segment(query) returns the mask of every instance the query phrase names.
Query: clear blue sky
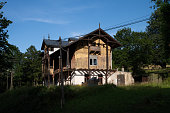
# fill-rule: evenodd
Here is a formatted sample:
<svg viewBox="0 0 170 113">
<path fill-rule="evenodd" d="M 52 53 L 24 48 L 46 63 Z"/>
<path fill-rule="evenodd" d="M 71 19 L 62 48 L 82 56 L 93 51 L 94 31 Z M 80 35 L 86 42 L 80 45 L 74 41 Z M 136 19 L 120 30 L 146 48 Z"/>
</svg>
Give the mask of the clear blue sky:
<svg viewBox="0 0 170 113">
<path fill-rule="evenodd" d="M 58 39 L 59 35 L 60 37 L 65 38 L 72 36 L 84 34 L 88 33 L 98 28 L 100 22 L 103 29 L 131 20 L 144 16 L 149 15 L 154 11 L 149 7 L 153 4 L 148 0 L 6 0 L 7 4 L 3 7 L 4 15 L 9 19 L 14 22 L 8 27 L 9 35 L 9 42 L 15 45 L 19 48 L 21 52 L 25 52 L 27 48 L 31 45 L 35 45 L 35 46 L 39 51 L 42 43 L 43 37 L 48 37 L 48 34 L 50 34 L 51 39 Z M 147 25 L 145 21 L 141 23 L 129 26 L 132 30 L 137 31 L 144 31 Z M 107 32 L 113 36 L 117 31 L 119 29 L 115 29 Z M 0 1 L 6 1 L 2 0 Z"/>
</svg>

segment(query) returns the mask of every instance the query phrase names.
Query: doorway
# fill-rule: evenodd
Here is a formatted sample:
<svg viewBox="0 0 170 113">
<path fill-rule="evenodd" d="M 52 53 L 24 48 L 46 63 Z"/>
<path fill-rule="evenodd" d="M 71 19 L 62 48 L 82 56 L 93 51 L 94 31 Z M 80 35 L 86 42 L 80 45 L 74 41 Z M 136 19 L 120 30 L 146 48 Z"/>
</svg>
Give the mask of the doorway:
<svg viewBox="0 0 170 113">
<path fill-rule="evenodd" d="M 117 75 L 117 85 L 125 85 L 125 75 L 124 74 L 121 74 Z"/>
</svg>

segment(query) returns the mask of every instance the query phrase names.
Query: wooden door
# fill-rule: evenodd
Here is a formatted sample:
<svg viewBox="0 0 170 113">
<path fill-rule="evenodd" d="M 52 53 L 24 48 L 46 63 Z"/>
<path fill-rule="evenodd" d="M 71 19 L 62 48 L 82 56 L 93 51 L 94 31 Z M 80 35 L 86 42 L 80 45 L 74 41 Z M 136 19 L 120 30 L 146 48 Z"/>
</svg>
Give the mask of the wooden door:
<svg viewBox="0 0 170 113">
<path fill-rule="evenodd" d="M 117 75 L 117 85 L 125 85 L 125 75 L 124 74 L 121 74 Z"/>
</svg>

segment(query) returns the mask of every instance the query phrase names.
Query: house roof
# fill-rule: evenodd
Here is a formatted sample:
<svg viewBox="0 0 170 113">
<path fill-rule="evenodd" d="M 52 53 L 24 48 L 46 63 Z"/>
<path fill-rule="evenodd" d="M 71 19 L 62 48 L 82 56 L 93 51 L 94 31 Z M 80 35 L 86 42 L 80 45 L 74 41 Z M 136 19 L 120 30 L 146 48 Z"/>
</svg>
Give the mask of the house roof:
<svg viewBox="0 0 170 113">
<path fill-rule="evenodd" d="M 49 47 L 54 47 L 59 48 L 59 41 L 57 40 L 44 39 L 42 45 L 41 50 L 43 50 L 45 45 Z M 62 41 L 61 45 L 62 43 L 62 47 L 64 47 L 68 45 L 70 43 L 67 41 Z"/>
<path fill-rule="evenodd" d="M 76 41 L 80 39 L 72 37 L 67 39 L 69 40 L 67 41 Z"/>
<path fill-rule="evenodd" d="M 99 33 L 100 31 L 100 38 L 106 42 L 106 40 L 109 41 L 108 45 L 114 48 L 121 46 L 122 45 L 111 36 L 102 29 L 100 28 L 97 29 L 87 34 L 82 37 L 81 37 L 77 40 L 73 42 L 68 44 L 67 46 L 70 46 L 78 42 L 79 41 L 86 39 L 90 38 L 89 39 L 93 37 L 91 36 L 94 36 L 99 37 Z"/>
<path fill-rule="evenodd" d="M 65 46 L 63 45 L 64 48 L 68 48 L 72 46 L 76 46 L 76 45 L 79 41 L 83 41 L 91 38 L 95 36 L 98 37 L 100 37 L 100 39 L 106 42 L 107 41 L 108 41 L 108 45 L 112 47 L 113 48 L 115 48 L 120 46 L 122 45 L 111 36 L 103 30 L 100 28 L 97 29 L 93 31 L 88 34 L 84 35 L 85 36 L 78 38 L 80 39 L 73 41 L 75 42 L 67 43 Z M 59 51 L 57 51 L 52 54 L 50 55 L 53 55 Z"/>
</svg>

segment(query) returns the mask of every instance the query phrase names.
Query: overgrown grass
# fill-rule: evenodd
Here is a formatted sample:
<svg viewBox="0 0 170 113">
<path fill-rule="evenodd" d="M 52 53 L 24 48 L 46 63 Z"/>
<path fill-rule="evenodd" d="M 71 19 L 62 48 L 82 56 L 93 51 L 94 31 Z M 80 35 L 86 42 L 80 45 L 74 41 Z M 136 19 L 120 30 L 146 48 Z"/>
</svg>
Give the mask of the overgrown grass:
<svg viewBox="0 0 170 113">
<path fill-rule="evenodd" d="M 170 93 L 170 89 L 166 88 L 157 87 L 145 86 L 146 85 L 138 86 L 140 85 L 135 86 L 119 87 L 115 88 L 110 85 L 108 86 L 101 86 L 94 88 L 95 87 L 90 88 L 86 88 L 85 87 L 86 91 L 85 90 L 78 96 L 67 103 L 63 112 L 67 113 L 96 113 L 137 113 L 135 112 L 142 113 L 161 113 L 170 112 L 170 110 L 168 107 L 170 103 L 170 96 L 169 98 Z"/>
<path fill-rule="evenodd" d="M 24 87 L 10 91 L 5 92 L 5 93 L 0 95 L 0 113 L 48 113 L 52 112 L 53 109 L 60 104 L 58 100 L 59 100 L 59 92 L 60 92 L 58 88 L 51 88 L 47 89 L 46 87 Z"/>
<path fill-rule="evenodd" d="M 161 84 L 141 84 L 130 86 L 126 86 L 116 87 L 113 85 L 95 86 L 91 87 L 83 86 L 65 86 L 65 104 L 62 110 L 60 108 L 60 87 L 53 87 L 49 88 L 43 87 L 24 87 L 10 91 L 0 94 L 0 113 L 169 113 L 170 111 L 169 104 L 170 106 L 170 78 Z"/>
</svg>

